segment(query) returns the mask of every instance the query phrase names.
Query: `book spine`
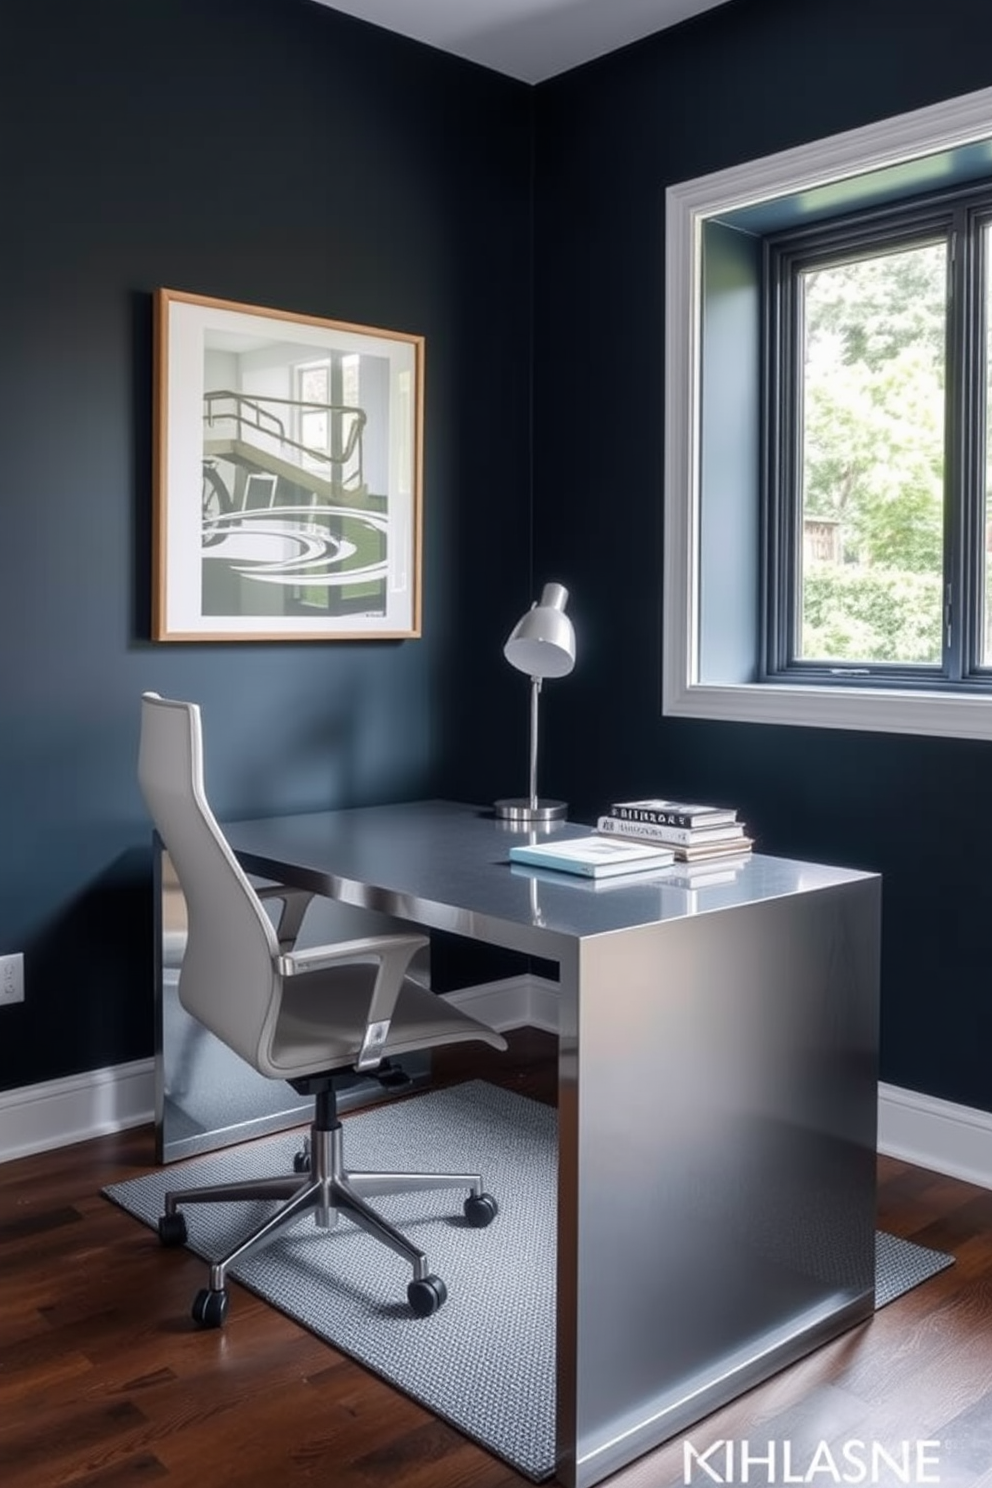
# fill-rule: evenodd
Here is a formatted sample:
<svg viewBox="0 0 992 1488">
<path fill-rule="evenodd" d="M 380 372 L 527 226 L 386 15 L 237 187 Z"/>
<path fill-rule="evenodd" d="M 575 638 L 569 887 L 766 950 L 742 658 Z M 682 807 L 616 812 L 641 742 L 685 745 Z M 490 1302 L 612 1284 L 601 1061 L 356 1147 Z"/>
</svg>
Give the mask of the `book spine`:
<svg viewBox="0 0 992 1488">
<path fill-rule="evenodd" d="M 648 825 L 669 826 L 688 829 L 699 825 L 701 819 L 689 813 L 679 812 L 664 812 L 648 808 L 640 808 L 615 805 L 611 807 L 610 816 L 618 820 Z"/>
<path fill-rule="evenodd" d="M 594 877 L 594 866 L 574 858 L 558 858 L 547 855 L 530 856 L 522 852 L 511 851 L 510 857 L 512 861 L 528 867 L 533 867 L 571 873 L 578 876 Z"/>
<path fill-rule="evenodd" d="M 597 822 L 597 831 L 604 835 L 619 836 L 633 840 L 658 842 L 668 845 L 684 845 L 696 840 L 691 829 L 687 827 L 675 827 L 617 817 L 612 815 L 601 815 Z"/>
</svg>

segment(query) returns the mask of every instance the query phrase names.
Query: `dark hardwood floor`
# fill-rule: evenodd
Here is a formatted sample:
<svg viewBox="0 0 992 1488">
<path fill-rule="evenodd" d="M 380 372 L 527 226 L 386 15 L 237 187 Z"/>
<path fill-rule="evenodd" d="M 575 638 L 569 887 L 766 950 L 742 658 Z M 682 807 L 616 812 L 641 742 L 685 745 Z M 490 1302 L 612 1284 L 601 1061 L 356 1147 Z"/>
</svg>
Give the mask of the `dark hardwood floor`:
<svg viewBox="0 0 992 1488">
<path fill-rule="evenodd" d="M 152 1132 L 145 1128 L 0 1165 L 0 1482 L 7 1488 L 76 1484 L 104 1488 L 158 1481 L 176 1488 L 311 1484 L 341 1488 L 524 1488 L 526 1479 L 233 1283 L 231 1316 L 224 1330 L 199 1331 L 188 1318 L 191 1296 L 203 1282 L 203 1263 L 185 1251 L 163 1251 L 148 1230 L 101 1196 L 102 1185 L 142 1172 L 153 1162 Z M 937 1482 L 957 1488 L 992 1488 L 992 1192 L 882 1158 L 879 1163 L 879 1223 L 884 1229 L 956 1255 L 956 1265 L 882 1310 L 872 1319 L 713 1415 L 686 1434 L 700 1453 L 719 1440 L 794 1442 L 793 1473 L 803 1473 L 815 1442 L 878 1441 L 893 1452 L 903 1440 L 939 1439 Z M 474 1047 L 438 1058 L 434 1078 L 446 1083 L 480 1075 L 539 1099 L 555 1099 L 555 1041 L 532 1031 L 520 1031 L 503 1057 Z M 681 1438 L 640 1460 L 612 1479 L 612 1488 L 664 1488 L 684 1480 Z M 825 1469 L 811 1479 L 816 1485 L 837 1481 Z M 903 1482 L 892 1474 L 861 1481 Z M 692 1482 L 715 1481 L 697 1468 Z M 750 1483 L 769 1481 L 752 1468 Z"/>
</svg>

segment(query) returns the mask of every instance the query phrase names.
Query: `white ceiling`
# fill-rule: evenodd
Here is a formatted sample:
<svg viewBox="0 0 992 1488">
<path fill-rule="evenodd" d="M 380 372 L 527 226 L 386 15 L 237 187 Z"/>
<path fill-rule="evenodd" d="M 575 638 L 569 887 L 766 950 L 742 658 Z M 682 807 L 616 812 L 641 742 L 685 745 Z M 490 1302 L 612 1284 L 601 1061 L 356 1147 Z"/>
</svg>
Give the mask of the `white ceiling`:
<svg viewBox="0 0 992 1488">
<path fill-rule="evenodd" d="M 725 0 L 317 0 L 332 8 L 529 83 L 536 83 L 721 4 Z"/>
</svg>

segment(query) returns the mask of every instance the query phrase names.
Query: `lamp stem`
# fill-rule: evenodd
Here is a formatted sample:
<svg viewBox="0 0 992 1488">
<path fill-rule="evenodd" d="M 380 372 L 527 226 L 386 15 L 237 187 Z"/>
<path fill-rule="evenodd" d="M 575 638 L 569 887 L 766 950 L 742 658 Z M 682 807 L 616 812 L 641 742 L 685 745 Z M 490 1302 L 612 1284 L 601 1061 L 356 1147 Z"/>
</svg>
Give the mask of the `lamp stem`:
<svg viewBox="0 0 992 1488">
<path fill-rule="evenodd" d="M 543 678 L 531 674 L 530 705 L 530 725 L 529 792 L 527 796 L 497 800 L 494 805 L 497 818 L 517 828 L 532 828 L 536 825 L 545 825 L 565 819 L 567 815 L 567 803 L 556 800 L 542 800 L 538 795 L 537 777 L 539 738 L 539 700 Z"/>
<path fill-rule="evenodd" d="M 530 740 L 529 795 L 531 811 L 536 814 L 538 806 L 537 781 L 539 700 L 542 680 L 537 676 L 531 678 Z"/>
</svg>

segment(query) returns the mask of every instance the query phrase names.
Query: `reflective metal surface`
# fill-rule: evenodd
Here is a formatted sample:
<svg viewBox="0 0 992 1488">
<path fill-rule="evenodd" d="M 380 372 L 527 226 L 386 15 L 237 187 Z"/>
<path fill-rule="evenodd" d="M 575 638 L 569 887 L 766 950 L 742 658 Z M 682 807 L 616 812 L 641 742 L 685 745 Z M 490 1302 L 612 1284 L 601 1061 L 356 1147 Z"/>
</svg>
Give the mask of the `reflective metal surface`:
<svg viewBox="0 0 992 1488">
<path fill-rule="evenodd" d="M 589 834 L 591 827 L 568 822 L 529 830 L 498 820 L 491 809 L 440 801 L 307 814 L 225 824 L 225 835 L 248 871 L 298 884 L 344 902 L 552 958 L 579 938 L 684 918 L 871 877 L 862 873 L 756 855 L 744 863 L 731 882 L 694 892 L 678 886 L 678 867 L 629 878 L 598 881 L 509 864 L 509 848 L 526 840 L 548 841 Z"/>
<path fill-rule="evenodd" d="M 562 1232 L 581 1237 L 571 1256 L 562 1256 L 561 1305 L 575 1311 L 575 1482 L 596 1482 L 873 1309 L 874 1267 L 878 882 L 869 881 L 777 898 L 582 942 L 576 1006 L 567 1042 L 569 1089 L 561 1154 L 572 1163 L 572 1179 L 563 1201 Z"/>
<path fill-rule="evenodd" d="M 525 829 L 532 824 L 546 825 L 552 822 L 564 820 L 567 816 L 568 808 L 567 803 L 562 801 L 528 797 L 499 799 L 493 804 L 496 816 L 506 822 L 514 824 Z"/>
<path fill-rule="evenodd" d="M 562 1483 L 586 1488 L 863 1317 L 873 1309 L 880 879 L 874 875 L 756 855 L 721 882 L 698 888 L 677 887 L 678 869 L 603 883 L 509 866 L 508 849 L 515 841 L 587 834 L 590 828 L 567 823 L 536 831 L 514 830 L 483 809 L 436 802 L 238 823 L 225 830 L 248 871 L 315 889 L 343 901 L 559 962 L 558 1474 Z"/>
</svg>

